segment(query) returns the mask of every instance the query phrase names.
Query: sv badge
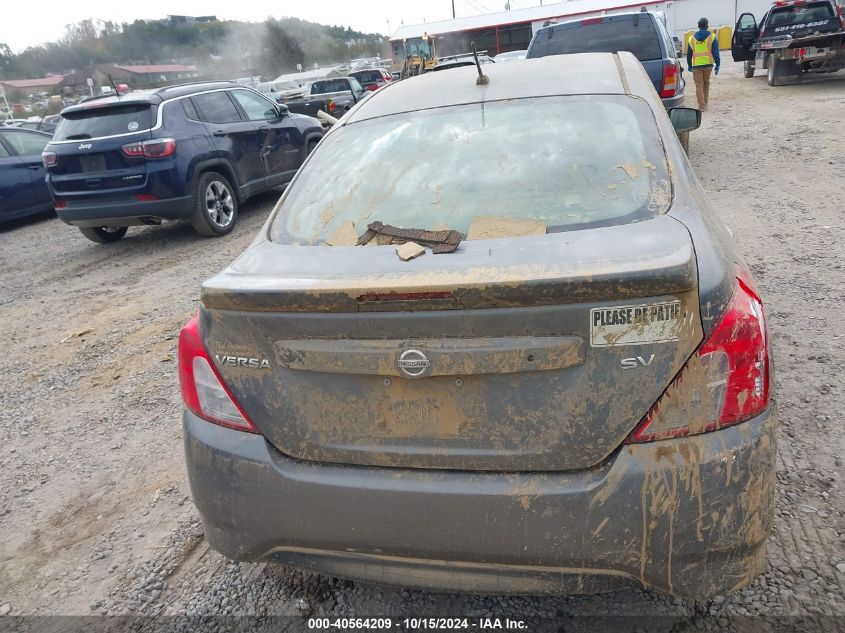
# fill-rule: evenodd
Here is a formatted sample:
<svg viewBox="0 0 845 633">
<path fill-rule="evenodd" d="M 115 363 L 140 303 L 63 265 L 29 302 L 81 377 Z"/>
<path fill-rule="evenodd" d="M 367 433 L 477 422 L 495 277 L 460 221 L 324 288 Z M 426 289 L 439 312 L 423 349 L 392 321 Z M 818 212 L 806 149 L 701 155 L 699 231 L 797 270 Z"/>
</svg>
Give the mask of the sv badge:
<svg viewBox="0 0 845 633">
<path fill-rule="evenodd" d="M 655 359 L 655 355 L 653 353 L 647 360 L 640 356 L 632 358 L 626 358 L 621 361 L 622 370 L 628 370 L 637 369 L 641 367 L 649 368 Z"/>
</svg>

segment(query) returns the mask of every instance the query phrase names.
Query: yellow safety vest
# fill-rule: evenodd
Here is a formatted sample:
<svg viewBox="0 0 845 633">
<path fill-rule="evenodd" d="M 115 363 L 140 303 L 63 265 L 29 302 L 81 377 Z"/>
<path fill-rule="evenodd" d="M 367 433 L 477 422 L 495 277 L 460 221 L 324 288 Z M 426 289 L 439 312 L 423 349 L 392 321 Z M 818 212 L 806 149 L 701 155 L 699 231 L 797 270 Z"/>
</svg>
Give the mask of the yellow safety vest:
<svg viewBox="0 0 845 633">
<path fill-rule="evenodd" d="M 711 31 L 709 36 L 703 41 L 699 41 L 695 36 L 691 36 L 690 43 L 693 49 L 692 62 L 692 67 L 711 66 L 715 65 L 715 60 L 712 51 L 714 35 Z"/>
</svg>

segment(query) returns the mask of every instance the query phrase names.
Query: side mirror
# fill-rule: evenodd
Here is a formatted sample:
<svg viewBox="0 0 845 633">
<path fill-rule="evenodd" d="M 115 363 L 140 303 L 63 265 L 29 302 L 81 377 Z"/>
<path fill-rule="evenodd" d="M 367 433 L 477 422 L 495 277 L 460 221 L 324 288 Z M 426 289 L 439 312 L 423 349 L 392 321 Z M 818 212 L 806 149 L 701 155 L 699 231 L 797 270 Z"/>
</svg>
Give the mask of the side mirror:
<svg viewBox="0 0 845 633">
<path fill-rule="evenodd" d="M 699 109 L 680 107 L 668 109 L 668 114 L 671 121 L 676 132 L 688 132 L 696 130 L 701 126 L 702 118 L 702 113 Z"/>
<path fill-rule="evenodd" d="M 289 109 L 287 105 L 283 104 L 276 104 L 276 109 L 280 118 L 289 115 Z"/>
</svg>

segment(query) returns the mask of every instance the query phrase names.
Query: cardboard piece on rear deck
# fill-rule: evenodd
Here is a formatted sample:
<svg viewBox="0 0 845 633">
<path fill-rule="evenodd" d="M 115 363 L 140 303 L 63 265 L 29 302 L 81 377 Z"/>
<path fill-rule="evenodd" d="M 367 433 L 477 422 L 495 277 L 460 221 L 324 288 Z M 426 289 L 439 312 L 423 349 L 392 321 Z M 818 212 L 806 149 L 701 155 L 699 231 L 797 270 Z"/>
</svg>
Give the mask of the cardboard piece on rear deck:
<svg viewBox="0 0 845 633">
<path fill-rule="evenodd" d="M 545 235 L 547 231 L 547 226 L 544 222 L 530 219 L 520 219 L 492 216 L 476 216 L 468 230 L 467 240 L 498 239 L 496 238 L 518 237 L 530 235 Z"/>
<path fill-rule="evenodd" d="M 342 223 L 334 233 L 326 240 L 326 244 L 330 246 L 353 246 L 357 245 L 358 239 L 358 235 L 351 220 Z"/>
<path fill-rule="evenodd" d="M 403 262 L 418 257 L 426 252 L 424 247 L 414 242 L 407 242 L 395 248 L 396 253 Z"/>
</svg>

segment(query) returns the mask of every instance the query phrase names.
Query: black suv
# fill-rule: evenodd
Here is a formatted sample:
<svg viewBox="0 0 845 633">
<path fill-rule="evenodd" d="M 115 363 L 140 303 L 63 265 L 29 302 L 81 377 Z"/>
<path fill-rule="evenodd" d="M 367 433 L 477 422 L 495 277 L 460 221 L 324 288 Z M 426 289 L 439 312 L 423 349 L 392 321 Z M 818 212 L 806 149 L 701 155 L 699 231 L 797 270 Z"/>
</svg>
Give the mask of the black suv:
<svg viewBox="0 0 845 633">
<path fill-rule="evenodd" d="M 188 219 L 200 235 L 217 236 L 229 233 L 237 220 L 238 204 L 253 195 L 288 183 L 324 133 L 318 119 L 294 114 L 257 92 L 233 82 L 206 82 L 168 87 L 91 100 L 66 108 L 53 138 L 42 155 L 58 218 L 79 228 L 90 240 L 103 243 L 122 239 L 130 225 L 154 225 L 166 220 Z"/>
</svg>

